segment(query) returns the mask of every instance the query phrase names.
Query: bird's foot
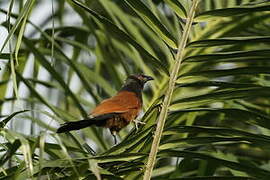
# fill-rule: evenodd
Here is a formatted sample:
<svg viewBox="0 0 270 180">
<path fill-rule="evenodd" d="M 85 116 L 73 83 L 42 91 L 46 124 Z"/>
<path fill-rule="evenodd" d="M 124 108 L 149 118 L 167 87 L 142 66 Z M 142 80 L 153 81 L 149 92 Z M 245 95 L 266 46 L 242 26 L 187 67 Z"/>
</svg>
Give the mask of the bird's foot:
<svg viewBox="0 0 270 180">
<path fill-rule="evenodd" d="M 138 124 L 141 124 L 145 125 L 147 123 L 137 120 L 132 121 L 135 123 L 136 132 L 138 129 Z"/>
<path fill-rule="evenodd" d="M 163 105 L 164 104 L 158 104 L 157 107 L 158 112 L 160 113 L 162 109 Z"/>
</svg>

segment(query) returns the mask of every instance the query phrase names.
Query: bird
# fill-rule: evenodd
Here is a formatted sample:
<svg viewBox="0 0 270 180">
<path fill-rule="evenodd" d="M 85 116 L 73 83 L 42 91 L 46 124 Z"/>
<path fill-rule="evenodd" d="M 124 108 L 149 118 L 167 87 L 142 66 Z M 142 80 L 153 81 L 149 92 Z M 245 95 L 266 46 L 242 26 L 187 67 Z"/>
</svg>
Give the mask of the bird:
<svg viewBox="0 0 270 180">
<path fill-rule="evenodd" d="M 154 80 L 151 76 L 149 76 L 142 74 L 135 74 L 127 77 L 125 82 L 116 95 L 110 98 L 103 100 L 100 104 L 95 107 L 89 115 L 89 117 L 83 120 L 68 122 L 62 125 L 57 129 L 56 133 L 61 133 L 68 132 L 73 130 L 77 130 L 91 126 L 95 126 L 108 128 L 113 136 L 115 144 L 117 143 L 116 135 L 121 129 L 125 127 L 131 122 L 135 122 L 137 128 L 137 123 L 142 123 L 136 119 L 140 112 L 142 108 L 143 101 L 142 96 L 142 92 L 145 84 L 149 81 Z"/>
</svg>

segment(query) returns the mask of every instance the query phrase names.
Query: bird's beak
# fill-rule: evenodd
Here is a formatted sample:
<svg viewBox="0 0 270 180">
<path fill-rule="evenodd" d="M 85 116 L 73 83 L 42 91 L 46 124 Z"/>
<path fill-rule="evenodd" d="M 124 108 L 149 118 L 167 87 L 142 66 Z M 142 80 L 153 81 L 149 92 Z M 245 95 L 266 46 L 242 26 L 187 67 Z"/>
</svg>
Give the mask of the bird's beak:
<svg viewBox="0 0 270 180">
<path fill-rule="evenodd" d="M 144 81 L 149 81 L 154 80 L 154 78 L 150 76 L 145 76 L 145 78 L 146 80 Z"/>
</svg>

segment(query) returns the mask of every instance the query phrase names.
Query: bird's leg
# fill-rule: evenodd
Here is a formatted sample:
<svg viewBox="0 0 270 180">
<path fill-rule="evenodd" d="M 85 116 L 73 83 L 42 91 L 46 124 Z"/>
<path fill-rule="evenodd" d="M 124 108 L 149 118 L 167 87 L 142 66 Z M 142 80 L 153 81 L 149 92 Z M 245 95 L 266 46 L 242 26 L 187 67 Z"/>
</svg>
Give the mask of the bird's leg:
<svg viewBox="0 0 270 180">
<path fill-rule="evenodd" d="M 111 133 L 114 139 L 114 145 L 118 144 L 117 143 L 117 140 L 116 131 L 111 131 Z"/>
<path fill-rule="evenodd" d="M 138 120 L 136 119 L 132 121 L 135 123 L 136 132 L 138 129 L 138 124 L 142 124 L 145 125 L 146 123 Z"/>
</svg>

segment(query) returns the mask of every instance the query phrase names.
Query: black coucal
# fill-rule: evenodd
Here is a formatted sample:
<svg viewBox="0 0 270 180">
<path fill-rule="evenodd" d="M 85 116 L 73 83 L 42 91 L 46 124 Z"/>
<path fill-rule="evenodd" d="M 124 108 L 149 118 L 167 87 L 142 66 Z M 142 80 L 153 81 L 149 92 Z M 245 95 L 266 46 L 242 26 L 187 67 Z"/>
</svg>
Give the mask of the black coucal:
<svg viewBox="0 0 270 180">
<path fill-rule="evenodd" d="M 62 125 L 57 131 L 57 133 L 61 133 L 80 129 L 94 125 L 97 126 L 109 128 L 115 139 L 116 132 L 118 132 L 123 128 L 136 119 L 142 107 L 142 92 L 144 85 L 147 81 L 153 80 L 152 77 L 141 74 L 138 75 L 130 75 L 127 79 L 125 83 L 120 90 L 116 95 L 108 99 L 106 99 L 94 108 L 88 119 L 72 122 L 68 122 Z"/>
</svg>

